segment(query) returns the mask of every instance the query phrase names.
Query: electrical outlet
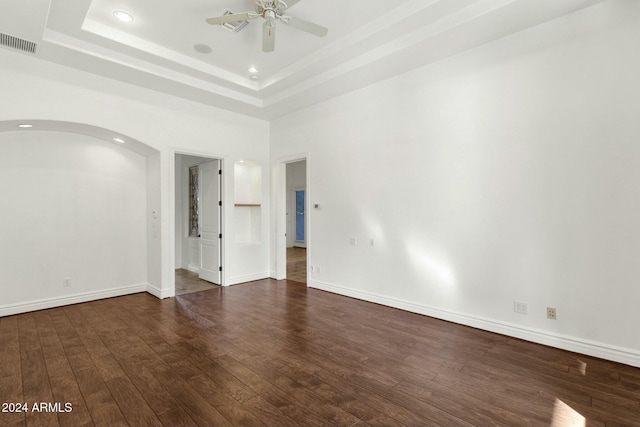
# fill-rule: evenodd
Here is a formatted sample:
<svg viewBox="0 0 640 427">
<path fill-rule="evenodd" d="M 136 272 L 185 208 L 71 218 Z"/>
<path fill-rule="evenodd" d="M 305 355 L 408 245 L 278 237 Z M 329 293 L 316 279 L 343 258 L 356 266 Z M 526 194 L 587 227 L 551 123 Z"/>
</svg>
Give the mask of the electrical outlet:
<svg viewBox="0 0 640 427">
<path fill-rule="evenodd" d="M 71 283 L 71 279 L 69 278 L 64 278 L 63 281 L 63 287 L 70 287 Z"/>
<path fill-rule="evenodd" d="M 319 266 L 315 266 L 315 272 L 316 274 L 320 274 L 321 270 Z"/>
<path fill-rule="evenodd" d="M 527 303 L 519 301 L 514 301 L 514 312 L 522 314 L 528 314 L 528 310 Z"/>
<path fill-rule="evenodd" d="M 556 308 L 551 307 L 547 307 L 547 318 L 549 319 L 556 320 Z"/>
</svg>

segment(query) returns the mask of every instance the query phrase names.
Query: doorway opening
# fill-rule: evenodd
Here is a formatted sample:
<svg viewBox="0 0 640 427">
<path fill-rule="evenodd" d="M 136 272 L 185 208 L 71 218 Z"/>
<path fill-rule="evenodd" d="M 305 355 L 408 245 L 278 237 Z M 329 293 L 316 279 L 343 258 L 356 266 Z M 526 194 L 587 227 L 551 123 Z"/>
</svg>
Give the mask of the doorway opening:
<svg viewBox="0 0 640 427">
<path fill-rule="evenodd" d="M 305 159 L 286 163 L 286 279 L 302 283 L 307 284 L 307 256 L 308 224 L 308 215 L 306 211 L 308 203 L 307 190 L 307 161 Z"/>
<path fill-rule="evenodd" d="M 221 170 L 222 161 L 218 159 L 176 153 L 175 160 L 175 295 L 182 295 L 216 288 L 222 284 L 222 176 Z"/>
</svg>

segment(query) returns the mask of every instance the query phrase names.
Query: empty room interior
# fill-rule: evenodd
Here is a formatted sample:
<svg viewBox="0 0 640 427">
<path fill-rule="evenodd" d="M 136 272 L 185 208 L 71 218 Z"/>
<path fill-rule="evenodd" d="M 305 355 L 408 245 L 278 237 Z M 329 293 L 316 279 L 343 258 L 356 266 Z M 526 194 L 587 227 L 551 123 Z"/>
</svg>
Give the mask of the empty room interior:
<svg viewBox="0 0 640 427">
<path fill-rule="evenodd" d="M 0 397 L 0 425 L 121 426 L 455 425 L 582 426 L 640 425 L 640 78 L 640 0 L 196 0 L 174 1 L 90 0 L 3 0 L 0 4 Z"/>
</svg>

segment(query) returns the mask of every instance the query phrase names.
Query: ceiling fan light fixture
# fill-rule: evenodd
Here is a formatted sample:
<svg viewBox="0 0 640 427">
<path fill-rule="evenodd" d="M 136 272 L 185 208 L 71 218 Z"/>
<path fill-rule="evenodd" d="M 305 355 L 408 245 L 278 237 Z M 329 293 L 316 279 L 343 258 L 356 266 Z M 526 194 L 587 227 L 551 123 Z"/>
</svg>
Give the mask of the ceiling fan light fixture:
<svg viewBox="0 0 640 427">
<path fill-rule="evenodd" d="M 275 28 L 276 14 L 273 10 L 266 10 L 263 15 L 263 16 L 267 23 L 267 28 Z"/>
<path fill-rule="evenodd" d="M 123 22 L 129 23 L 134 21 L 134 19 L 133 15 L 125 11 L 121 10 L 117 10 L 113 12 L 113 13 L 116 18 Z"/>
<path fill-rule="evenodd" d="M 288 4 L 282 0 L 254 0 L 255 12 L 234 13 L 227 10 L 222 15 L 205 19 L 209 25 L 220 25 L 225 26 L 238 25 L 238 23 L 248 22 L 247 20 L 261 17 L 264 19 L 262 35 L 262 51 L 266 53 L 273 52 L 275 48 L 276 22 L 280 20 L 291 27 L 319 37 L 323 37 L 327 35 L 329 29 L 314 23 L 298 18 L 294 18 L 285 14 L 288 8 L 298 3 L 301 0 L 288 0 Z"/>
</svg>

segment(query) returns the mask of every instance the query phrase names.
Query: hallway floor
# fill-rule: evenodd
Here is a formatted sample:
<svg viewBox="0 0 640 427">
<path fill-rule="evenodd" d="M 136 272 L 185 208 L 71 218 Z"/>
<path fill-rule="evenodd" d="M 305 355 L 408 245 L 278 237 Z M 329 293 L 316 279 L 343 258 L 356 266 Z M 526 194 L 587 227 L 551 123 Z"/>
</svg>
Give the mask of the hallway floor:
<svg viewBox="0 0 640 427">
<path fill-rule="evenodd" d="M 198 274 L 184 269 L 175 269 L 176 295 L 182 295 L 218 288 L 219 286 L 199 278 Z M 305 284 L 307 283 L 307 256 L 305 248 L 293 247 L 287 249 L 287 280 Z"/>
<path fill-rule="evenodd" d="M 287 280 L 307 284 L 307 257 L 306 248 L 292 247 L 287 249 Z"/>
<path fill-rule="evenodd" d="M 219 286 L 201 279 L 199 278 L 198 274 L 184 269 L 175 269 L 175 285 L 176 295 L 183 295 L 196 292 L 218 288 Z"/>
</svg>

